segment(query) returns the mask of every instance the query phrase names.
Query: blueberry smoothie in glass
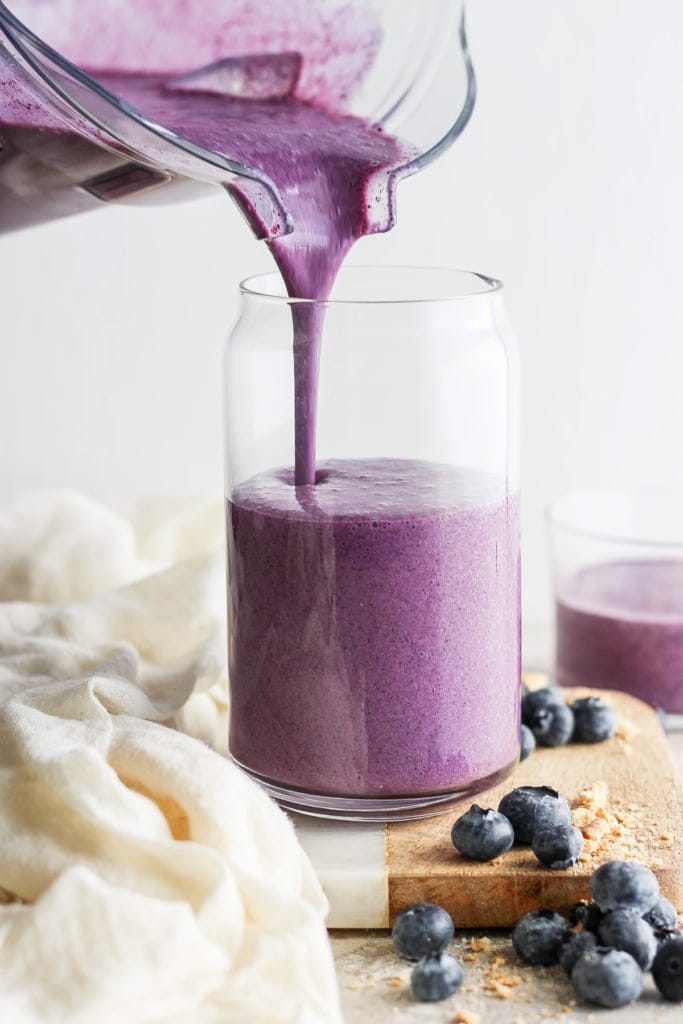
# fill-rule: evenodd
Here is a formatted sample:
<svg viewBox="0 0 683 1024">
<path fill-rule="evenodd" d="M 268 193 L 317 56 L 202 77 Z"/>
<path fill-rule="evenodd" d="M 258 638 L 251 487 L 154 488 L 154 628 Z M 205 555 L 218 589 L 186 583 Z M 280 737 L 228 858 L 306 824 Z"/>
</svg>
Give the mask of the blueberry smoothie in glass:
<svg viewBox="0 0 683 1024">
<path fill-rule="evenodd" d="M 683 561 L 663 559 L 606 562 L 581 569 L 569 578 L 558 594 L 556 610 L 557 636 L 557 677 L 562 685 L 613 688 L 625 691 L 669 712 L 683 713 Z"/>
</svg>

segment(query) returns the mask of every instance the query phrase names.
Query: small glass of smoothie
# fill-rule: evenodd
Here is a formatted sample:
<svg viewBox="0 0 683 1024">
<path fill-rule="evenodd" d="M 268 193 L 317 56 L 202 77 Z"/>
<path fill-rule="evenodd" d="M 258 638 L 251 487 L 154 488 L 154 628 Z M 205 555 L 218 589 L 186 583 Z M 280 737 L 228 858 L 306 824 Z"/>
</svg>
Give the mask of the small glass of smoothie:
<svg viewBox="0 0 683 1024">
<path fill-rule="evenodd" d="M 520 565 L 517 445 L 517 355 L 504 313 L 501 283 L 475 273 L 406 267 L 343 267 L 326 301 L 289 297 L 277 273 L 250 279 L 241 284 L 241 314 L 225 351 L 226 477 L 231 757 L 286 808 L 320 816 L 382 820 L 427 816 L 506 777 L 518 760 L 520 685 Z"/>
<path fill-rule="evenodd" d="M 683 715 L 683 493 L 664 491 L 584 490 L 570 493 L 558 499 L 548 512 L 554 567 L 556 603 L 556 674 L 562 685 L 619 689 L 674 715 Z"/>
</svg>

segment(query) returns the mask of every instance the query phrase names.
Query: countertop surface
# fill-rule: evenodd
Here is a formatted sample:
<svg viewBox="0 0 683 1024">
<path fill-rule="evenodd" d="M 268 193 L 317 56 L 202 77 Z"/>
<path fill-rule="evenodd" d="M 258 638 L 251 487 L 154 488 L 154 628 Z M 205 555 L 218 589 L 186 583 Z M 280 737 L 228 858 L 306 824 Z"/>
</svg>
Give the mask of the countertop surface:
<svg viewBox="0 0 683 1024">
<path fill-rule="evenodd" d="M 330 935 L 337 968 L 345 1024 L 429 1024 L 436 1021 L 451 1024 L 529 1024 L 536 1021 L 587 1022 L 611 1019 L 621 1024 L 667 1024 L 683 1020 L 683 1006 L 662 1001 L 648 974 L 645 990 L 640 1000 L 628 1007 L 609 1012 L 581 1003 L 560 967 L 544 968 L 524 966 L 512 950 L 509 932 L 457 932 L 450 951 L 464 961 L 465 979 L 460 991 L 443 1002 L 431 1004 L 419 1003 L 412 996 L 409 983 L 410 965 L 396 954 L 388 932 L 332 931 Z M 680 771 L 683 776 L 683 731 L 669 732 L 669 741 Z"/>
</svg>

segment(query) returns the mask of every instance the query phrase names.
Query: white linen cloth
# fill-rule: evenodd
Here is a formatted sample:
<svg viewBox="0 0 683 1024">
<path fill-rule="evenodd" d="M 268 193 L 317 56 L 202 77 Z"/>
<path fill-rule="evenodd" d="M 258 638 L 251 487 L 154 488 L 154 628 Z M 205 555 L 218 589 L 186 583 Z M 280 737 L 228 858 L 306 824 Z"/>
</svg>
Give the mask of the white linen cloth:
<svg viewBox="0 0 683 1024">
<path fill-rule="evenodd" d="M 79 495 L 49 493 L 29 495 L 0 512 L 0 1020 L 18 1024 L 180 1024 L 337 1024 L 341 1020 L 333 964 L 324 926 L 326 901 L 288 819 L 245 775 L 206 744 L 225 750 L 227 706 L 223 551 L 211 550 L 223 536 L 223 507 L 151 508 L 129 519 Z"/>
</svg>

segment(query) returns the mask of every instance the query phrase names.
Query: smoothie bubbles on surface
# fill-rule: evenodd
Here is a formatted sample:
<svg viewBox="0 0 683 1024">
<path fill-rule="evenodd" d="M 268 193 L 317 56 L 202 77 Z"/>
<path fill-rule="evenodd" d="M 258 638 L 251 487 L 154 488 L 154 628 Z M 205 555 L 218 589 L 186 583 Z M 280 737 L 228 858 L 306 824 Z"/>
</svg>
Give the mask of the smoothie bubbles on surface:
<svg viewBox="0 0 683 1024">
<path fill-rule="evenodd" d="M 462 31 L 459 55 L 468 71 L 467 99 L 460 114 L 456 96 L 439 95 L 454 128 L 431 150 L 359 114 L 356 102 L 372 85 L 388 106 L 399 110 L 405 90 L 378 80 L 401 61 L 386 59 L 386 42 L 398 41 L 407 68 L 416 58 L 418 29 L 447 13 L 457 43 L 457 5 L 434 1 L 420 9 L 367 2 L 205 3 L 193 18 L 186 2 L 135 4 L 99 5 L 21 0 L 13 13 L 40 20 L 45 39 L 151 124 L 164 127 L 154 138 L 170 161 L 169 138 L 188 161 L 209 154 L 205 167 L 248 168 L 223 180 L 258 237 L 267 238 L 282 281 L 242 290 L 242 315 L 227 352 L 227 497 L 232 755 L 289 807 L 356 818 L 422 815 L 496 780 L 510 770 L 519 755 L 519 510 L 517 490 L 514 344 L 505 325 L 499 283 L 476 275 L 432 272 L 350 273 L 340 269 L 356 238 L 393 225 L 395 183 L 440 151 L 464 126 L 471 110 L 473 82 Z M 70 174 L 99 171 L 98 132 L 90 127 L 89 142 L 61 115 L 30 101 L 4 65 L 0 133 L 9 143 L 0 164 L 0 215 L 12 188 L 12 175 L 29 150 L 44 169 L 54 216 L 73 212 Z M 415 71 L 430 76 L 428 49 Z"/>
</svg>

